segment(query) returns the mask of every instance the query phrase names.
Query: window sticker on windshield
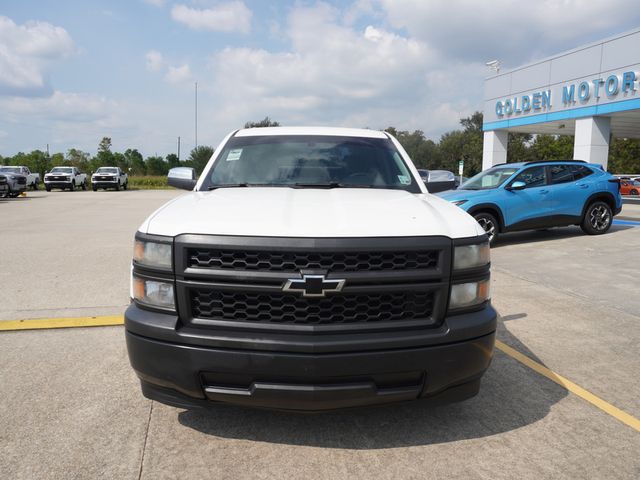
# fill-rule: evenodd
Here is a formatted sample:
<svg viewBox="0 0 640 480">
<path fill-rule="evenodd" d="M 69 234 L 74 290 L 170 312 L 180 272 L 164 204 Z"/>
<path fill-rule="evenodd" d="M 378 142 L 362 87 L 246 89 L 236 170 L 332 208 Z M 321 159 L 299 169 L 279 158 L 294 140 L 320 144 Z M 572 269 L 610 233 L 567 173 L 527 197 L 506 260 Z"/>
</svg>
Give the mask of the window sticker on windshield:
<svg viewBox="0 0 640 480">
<path fill-rule="evenodd" d="M 402 185 L 409 185 L 411 182 L 409 176 L 405 175 L 398 175 L 398 179 Z"/>
<path fill-rule="evenodd" d="M 232 149 L 234 150 L 230 150 L 227 156 L 226 160 L 227 162 L 239 160 L 242 154 L 242 149 Z"/>
</svg>

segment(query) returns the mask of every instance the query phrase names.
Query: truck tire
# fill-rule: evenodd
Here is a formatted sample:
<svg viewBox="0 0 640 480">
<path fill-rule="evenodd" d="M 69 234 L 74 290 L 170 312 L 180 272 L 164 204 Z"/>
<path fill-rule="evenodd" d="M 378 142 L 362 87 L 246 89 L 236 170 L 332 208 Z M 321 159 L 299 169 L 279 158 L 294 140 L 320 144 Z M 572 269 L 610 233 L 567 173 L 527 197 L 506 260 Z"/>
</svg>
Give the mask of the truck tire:
<svg viewBox="0 0 640 480">
<path fill-rule="evenodd" d="M 99 188 L 95 185 L 92 185 L 92 189 L 95 193 L 98 189 Z"/>
<path fill-rule="evenodd" d="M 485 212 L 480 212 L 473 215 L 475 219 L 480 225 L 488 236 L 490 245 L 493 245 L 498 237 L 499 231 L 499 224 L 497 220 L 494 216 L 489 213 Z"/>
<path fill-rule="evenodd" d="M 87 186 L 86 179 L 82 184 L 82 190 L 85 191 L 87 190 Z"/>
<path fill-rule="evenodd" d="M 126 181 L 123 186 L 123 189 L 126 190 L 128 189 L 128 181 Z"/>
<path fill-rule="evenodd" d="M 119 180 L 116 184 L 115 189 L 116 191 L 120 191 L 120 185 Z"/>
<path fill-rule="evenodd" d="M 606 233 L 612 225 L 613 216 L 611 208 L 608 204 L 602 201 L 593 201 L 587 208 L 581 224 L 581 229 L 586 233 L 590 235 L 598 235 Z"/>
<path fill-rule="evenodd" d="M 639 192 L 638 191 L 637 189 L 633 189 L 630 191 L 630 195 L 637 196 Z"/>
<path fill-rule="evenodd" d="M 69 188 L 70 191 L 75 191 L 75 180 L 72 180 Z"/>
<path fill-rule="evenodd" d="M 51 192 L 51 187 L 47 185 L 45 185 L 45 188 L 47 192 Z"/>
<path fill-rule="evenodd" d="M 39 190 L 38 189 L 38 183 L 39 182 L 35 181 L 34 182 L 32 185 L 32 189 L 35 191 Z"/>
</svg>

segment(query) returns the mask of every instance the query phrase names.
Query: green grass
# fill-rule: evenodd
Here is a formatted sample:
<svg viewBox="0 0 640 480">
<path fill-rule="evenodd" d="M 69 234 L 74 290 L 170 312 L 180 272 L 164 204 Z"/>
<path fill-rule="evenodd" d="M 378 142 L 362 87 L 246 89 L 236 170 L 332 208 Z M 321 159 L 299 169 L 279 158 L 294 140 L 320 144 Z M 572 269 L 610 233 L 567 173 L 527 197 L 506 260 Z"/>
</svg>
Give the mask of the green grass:
<svg viewBox="0 0 640 480">
<path fill-rule="evenodd" d="M 168 184 L 166 176 L 130 176 L 129 179 L 129 189 L 173 189 Z"/>
</svg>

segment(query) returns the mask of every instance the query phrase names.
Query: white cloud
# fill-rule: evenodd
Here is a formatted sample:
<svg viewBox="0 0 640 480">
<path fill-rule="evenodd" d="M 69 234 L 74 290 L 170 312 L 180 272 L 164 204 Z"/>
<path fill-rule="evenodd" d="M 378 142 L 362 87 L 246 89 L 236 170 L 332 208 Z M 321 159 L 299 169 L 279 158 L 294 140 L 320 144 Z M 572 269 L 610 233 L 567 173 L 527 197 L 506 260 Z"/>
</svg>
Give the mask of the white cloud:
<svg viewBox="0 0 640 480">
<path fill-rule="evenodd" d="M 482 62 L 496 58 L 513 67 L 578 46 L 595 38 L 603 38 L 619 31 L 637 26 L 640 15 L 637 0 L 612 0 L 605 2 L 596 2 L 589 0 L 542 0 L 535 3 L 535 8 L 523 10 L 523 3 L 511 0 L 496 0 L 480 3 L 476 0 L 450 0 L 443 2 L 416 0 L 378 0 L 391 24 L 397 28 L 405 29 L 412 37 L 430 44 L 448 59 Z"/>
<path fill-rule="evenodd" d="M 182 23 L 195 30 L 208 30 L 224 32 L 232 32 L 249 33 L 251 27 L 252 11 L 241 1 L 230 1 L 232 2 L 220 3 L 208 9 L 196 9 L 182 4 L 176 5 L 172 8 L 171 14 L 173 19 L 178 22 Z"/>
<path fill-rule="evenodd" d="M 214 89 L 217 93 L 218 115 L 214 121 L 232 128 L 250 119 L 258 119 L 268 115 L 284 124 L 321 124 L 363 126 L 382 129 L 392 123 L 399 127 L 407 127 L 415 111 L 420 112 L 420 117 L 412 124 L 440 129 L 439 120 L 432 115 L 433 101 L 426 86 L 427 76 L 437 63 L 435 54 L 426 44 L 376 26 L 358 28 L 343 24 L 343 11 L 323 3 L 309 7 L 296 7 L 290 13 L 285 33 L 291 45 L 290 51 L 273 53 L 262 49 L 238 48 L 227 48 L 213 56 L 211 68 L 215 78 Z"/>
<path fill-rule="evenodd" d="M 43 94 L 48 88 L 46 77 L 46 71 L 49 65 L 55 61 L 66 57 L 75 52 L 75 46 L 68 32 L 63 28 L 44 22 L 29 21 L 22 25 L 18 25 L 8 17 L 0 16 L 0 94 Z"/>
<path fill-rule="evenodd" d="M 145 56 L 146 62 L 146 66 L 148 70 L 153 72 L 157 72 L 163 69 L 165 65 L 164 59 L 161 53 L 155 50 L 150 50 Z"/>
<path fill-rule="evenodd" d="M 159 8 L 164 6 L 166 2 L 166 0 L 143 0 L 144 2 L 145 3 Z"/>
<path fill-rule="evenodd" d="M 176 84 L 183 83 L 192 79 L 192 75 L 191 70 L 188 64 L 185 64 L 178 67 L 169 66 L 166 74 L 164 78 L 168 83 L 172 84 Z"/>
</svg>

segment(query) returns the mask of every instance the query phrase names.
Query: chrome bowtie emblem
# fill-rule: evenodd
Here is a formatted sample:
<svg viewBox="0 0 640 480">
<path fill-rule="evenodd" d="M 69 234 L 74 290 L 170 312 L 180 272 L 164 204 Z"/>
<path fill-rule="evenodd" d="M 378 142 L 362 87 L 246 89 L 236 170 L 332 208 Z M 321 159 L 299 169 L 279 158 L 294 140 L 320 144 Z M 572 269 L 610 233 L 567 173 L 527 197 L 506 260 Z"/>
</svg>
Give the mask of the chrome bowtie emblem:
<svg viewBox="0 0 640 480">
<path fill-rule="evenodd" d="M 287 280 L 283 288 L 283 291 L 295 293 L 300 293 L 305 297 L 324 297 L 328 293 L 340 292 L 344 286 L 345 280 L 326 279 L 324 275 L 303 275 L 301 279 L 291 279 Z"/>
</svg>

